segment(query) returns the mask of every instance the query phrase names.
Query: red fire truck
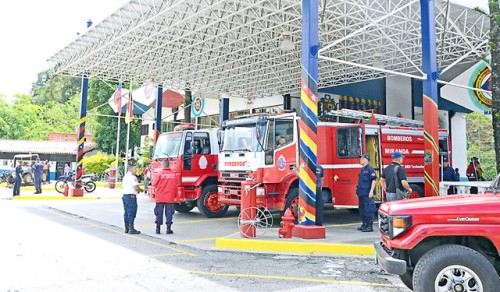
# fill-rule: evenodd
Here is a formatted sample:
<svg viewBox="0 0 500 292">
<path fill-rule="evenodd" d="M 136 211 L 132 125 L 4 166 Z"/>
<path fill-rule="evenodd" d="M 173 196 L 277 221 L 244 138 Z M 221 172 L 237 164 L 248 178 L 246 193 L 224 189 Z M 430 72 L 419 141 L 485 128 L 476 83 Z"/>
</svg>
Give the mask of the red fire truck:
<svg viewBox="0 0 500 292">
<path fill-rule="evenodd" d="M 219 158 L 219 203 L 227 205 L 240 205 L 241 185 L 242 180 L 251 179 L 256 187 L 257 207 L 265 207 L 271 210 L 283 211 L 290 207 L 295 217 L 299 182 L 296 166 L 298 159 L 298 118 L 292 113 L 274 115 L 264 114 L 227 121 L 223 124 L 223 146 Z M 377 120 L 386 124 L 384 126 L 360 123 L 319 122 L 317 129 L 317 161 L 324 169 L 324 184 L 322 194 L 325 202 L 331 202 L 335 207 L 348 208 L 357 208 L 358 202 L 355 192 L 359 172 L 361 168 L 359 162 L 361 154 L 368 153 L 371 157 L 370 165 L 376 170 L 378 178 L 382 169 L 391 163 L 392 152 L 399 151 L 405 155 L 404 166 L 407 172 L 408 180 L 413 191 L 410 197 L 423 197 L 424 171 L 424 144 L 422 122 L 379 115 L 373 115 Z M 335 114 L 344 118 L 363 120 L 370 120 L 371 114 L 346 110 L 340 110 Z M 439 144 L 441 153 L 448 152 L 448 131 L 439 130 Z M 383 201 L 381 187 L 377 184 L 375 199 L 379 202 Z M 280 142 L 285 144 L 279 146 Z"/>
<path fill-rule="evenodd" d="M 151 164 L 152 177 L 151 182 L 154 178 L 154 175 L 162 169 L 161 161 L 168 158 L 171 169 L 175 172 L 178 187 L 176 197 L 175 210 L 179 212 L 190 212 L 196 205 L 202 214 L 209 218 L 222 216 L 227 212 L 228 206 L 223 206 L 218 203 L 217 188 L 217 160 L 219 152 L 219 147 L 216 129 L 195 130 L 193 124 L 188 124 L 175 127 L 174 132 L 165 133 L 160 135 L 155 146 Z M 154 198 L 155 192 L 154 187 L 148 186 L 149 197 Z"/>
</svg>

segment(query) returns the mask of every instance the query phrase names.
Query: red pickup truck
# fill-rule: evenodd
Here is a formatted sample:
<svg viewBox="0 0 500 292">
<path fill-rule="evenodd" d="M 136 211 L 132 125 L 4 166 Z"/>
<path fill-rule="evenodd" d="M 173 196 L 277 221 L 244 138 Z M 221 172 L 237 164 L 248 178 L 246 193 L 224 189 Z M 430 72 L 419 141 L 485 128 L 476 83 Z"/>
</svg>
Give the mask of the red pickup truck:
<svg viewBox="0 0 500 292">
<path fill-rule="evenodd" d="M 433 291 L 500 291 L 500 186 L 499 175 L 484 195 L 457 195 L 416 199 L 384 203 L 379 207 L 379 226 L 381 241 L 374 244 L 376 253 L 375 259 L 388 273 L 400 275 L 401 280 L 406 286 L 414 291 L 426 292 Z"/>
</svg>

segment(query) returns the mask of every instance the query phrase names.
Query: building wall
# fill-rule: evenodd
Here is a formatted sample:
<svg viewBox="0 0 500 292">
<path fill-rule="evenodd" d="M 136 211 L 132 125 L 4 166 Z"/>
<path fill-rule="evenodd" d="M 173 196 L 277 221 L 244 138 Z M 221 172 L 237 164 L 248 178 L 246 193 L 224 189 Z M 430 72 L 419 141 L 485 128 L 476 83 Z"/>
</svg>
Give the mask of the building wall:
<svg viewBox="0 0 500 292">
<path fill-rule="evenodd" d="M 466 174 L 465 174 L 468 163 L 467 158 L 467 143 L 465 143 L 466 131 L 466 114 L 460 113 L 456 113 L 451 120 L 452 148 L 452 168 L 459 168 L 461 178 L 466 180 Z"/>
</svg>

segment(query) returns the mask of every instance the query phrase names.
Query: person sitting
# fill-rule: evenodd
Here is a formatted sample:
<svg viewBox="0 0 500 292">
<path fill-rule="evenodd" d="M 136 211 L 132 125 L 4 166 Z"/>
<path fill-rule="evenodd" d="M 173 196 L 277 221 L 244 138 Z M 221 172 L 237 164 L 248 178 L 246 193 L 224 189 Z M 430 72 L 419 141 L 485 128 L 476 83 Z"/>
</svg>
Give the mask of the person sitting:
<svg viewBox="0 0 500 292">
<path fill-rule="evenodd" d="M 286 146 L 286 138 L 282 136 L 279 136 L 278 141 L 276 148 L 277 149 L 278 149 L 284 146 L 285 144 Z"/>
</svg>

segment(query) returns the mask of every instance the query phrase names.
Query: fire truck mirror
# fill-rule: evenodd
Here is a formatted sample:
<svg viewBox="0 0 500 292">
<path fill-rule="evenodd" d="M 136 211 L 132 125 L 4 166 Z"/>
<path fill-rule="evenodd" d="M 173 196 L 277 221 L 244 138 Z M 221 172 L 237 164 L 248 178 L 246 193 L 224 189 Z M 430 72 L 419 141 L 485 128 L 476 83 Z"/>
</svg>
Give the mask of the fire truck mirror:
<svg viewBox="0 0 500 292">
<path fill-rule="evenodd" d="M 268 165 L 272 165 L 274 161 L 274 150 L 272 149 L 265 151 L 265 164 Z"/>
</svg>

